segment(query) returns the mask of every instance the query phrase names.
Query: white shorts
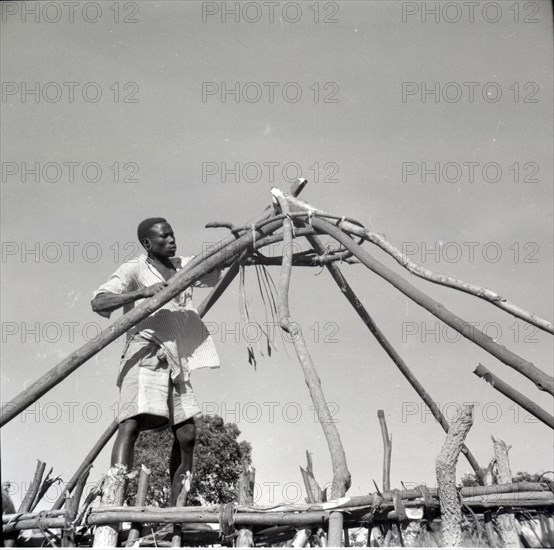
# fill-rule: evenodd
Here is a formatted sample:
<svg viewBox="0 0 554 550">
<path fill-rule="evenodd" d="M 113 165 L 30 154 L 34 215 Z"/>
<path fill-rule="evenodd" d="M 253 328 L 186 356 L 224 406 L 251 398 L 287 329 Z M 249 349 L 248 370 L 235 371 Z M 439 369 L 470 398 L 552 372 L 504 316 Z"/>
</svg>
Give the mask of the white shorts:
<svg viewBox="0 0 554 550">
<path fill-rule="evenodd" d="M 118 422 L 140 415 L 151 415 L 146 422 L 142 422 L 141 429 L 162 429 L 182 422 L 201 413 L 190 380 L 172 380 L 171 372 L 166 359 L 160 359 L 159 352 L 161 348 L 154 342 L 147 341 L 136 334 L 126 347 L 122 360 L 118 381 L 120 393 L 118 416 Z"/>
</svg>

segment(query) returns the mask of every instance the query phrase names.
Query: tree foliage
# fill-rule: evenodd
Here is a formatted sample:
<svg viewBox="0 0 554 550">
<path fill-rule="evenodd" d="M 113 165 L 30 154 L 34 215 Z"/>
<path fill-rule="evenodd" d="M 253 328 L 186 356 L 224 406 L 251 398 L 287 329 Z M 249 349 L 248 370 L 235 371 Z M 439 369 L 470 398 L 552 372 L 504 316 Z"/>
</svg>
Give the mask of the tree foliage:
<svg viewBox="0 0 554 550">
<path fill-rule="evenodd" d="M 237 499 L 239 478 L 242 471 L 242 459 L 251 464 L 251 444 L 245 441 L 237 441 L 241 433 L 235 423 L 225 423 L 220 416 L 204 415 L 196 418 L 197 435 L 194 453 L 193 479 L 186 505 L 201 505 L 227 503 Z M 151 470 L 146 504 L 161 507 L 168 506 L 170 502 L 169 460 L 174 438 L 171 429 L 156 432 L 148 431 L 140 434 L 135 447 L 135 469 L 143 464 Z M 130 505 L 134 504 L 137 486 L 137 477 L 130 482 L 127 501 Z"/>
<path fill-rule="evenodd" d="M 539 473 L 531 474 L 527 472 L 518 471 L 515 475 L 512 476 L 512 482 L 516 483 L 525 481 L 528 482 L 536 482 L 540 479 L 542 474 Z M 467 472 L 461 479 L 461 483 L 463 487 L 471 487 L 480 485 L 475 474 Z"/>
</svg>

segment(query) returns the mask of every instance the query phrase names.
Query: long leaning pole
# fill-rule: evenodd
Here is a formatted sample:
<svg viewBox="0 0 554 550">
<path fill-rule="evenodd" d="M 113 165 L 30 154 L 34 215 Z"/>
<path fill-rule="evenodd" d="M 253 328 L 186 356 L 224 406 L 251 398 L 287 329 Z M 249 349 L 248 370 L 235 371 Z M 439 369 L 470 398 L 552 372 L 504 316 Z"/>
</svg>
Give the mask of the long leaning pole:
<svg viewBox="0 0 554 550">
<path fill-rule="evenodd" d="M 539 369 L 533 364 L 509 350 L 479 330 L 448 310 L 444 306 L 415 287 L 402 277 L 377 260 L 338 227 L 314 216 L 312 224 L 315 229 L 331 236 L 352 252 L 365 266 L 388 282 L 409 298 L 465 337 L 492 355 L 530 380 L 541 390 L 554 395 L 554 378 L 548 375 Z"/>
<path fill-rule="evenodd" d="M 255 241 L 270 234 L 283 225 L 280 219 L 256 228 L 254 224 L 272 217 L 273 210 L 270 206 L 251 224 L 253 228 L 237 238 L 232 234 L 215 245 L 211 250 L 196 257 L 177 273 L 165 289 L 144 301 L 101 332 L 96 339 L 85 344 L 39 378 L 25 390 L 3 405 L 0 414 L 0 427 L 5 425 L 33 403 L 62 381 L 79 367 L 132 327 L 156 311 L 190 286 L 201 277 L 252 246 Z M 303 179 L 293 185 L 290 193 L 296 196 L 308 182 Z"/>
<path fill-rule="evenodd" d="M 81 464 L 67 484 L 64 491 L 54 504 L 52 510 L 58 510 L 62 507 L 69 495 L 76 485 L 80 477 L 83 473 L 94 461 L 118 429 L 118 423 L 114 420 L 109 426 L 86 456 Z M 201 319 L 207 313 L 234 279 L 238 273 L 240 265 L 240 258 L 233 262 L 233 263 L 203 302 L 200 305 L 197 310 Z"/>
<path fill-rule="evenodd" d="M 410 384 L 430 410 L 437 421 L 447 434 L 450 426 L 437 404 L 410 369 L 375 322 L 349 285 L 338 266 L 334 263 L 327 263 L 326 267 L 342 292 L 367 327 Z M 464 444 L 462 450 L 480 482 L 482 478 L 482 471 L 476 459 L 469 449 Z M 315 236 L 308 236 L 307 239 L 318 254 L 322 255 L 325 249 L 319 238 Z"/>
<path fill-rule="evenodd" d="M 474 371 L 474 374 L 488 382 L 492 387 L 504 395 L 552 429 L 554 429 L 554 416 L 540 407 L 533 401 L 512 387 L 490 371 L 482 364 L 479 364 Z"/>
</svg>

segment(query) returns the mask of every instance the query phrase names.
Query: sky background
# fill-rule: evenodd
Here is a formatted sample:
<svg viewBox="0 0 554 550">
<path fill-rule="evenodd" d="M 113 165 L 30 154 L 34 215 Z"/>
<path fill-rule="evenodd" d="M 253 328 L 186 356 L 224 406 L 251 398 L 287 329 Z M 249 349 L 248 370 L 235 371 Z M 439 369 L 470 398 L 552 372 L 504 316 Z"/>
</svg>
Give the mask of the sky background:
<svg viewBox="0 0 554 550">
<path fill-rule="evenodd" d="M 395 246 L 415 252 L 410 257 L 429 269 L 491 288 L 517 304 L 551 321 L 552 315 L 552 15 L 550 1 L 530 3 L 538 8 L 536 15 L 520 4 L 519 23 L 510 8 L 513 2 L 500 2 L 500 18 L 476 8 L 473 22 L 465 10 L 457 23 L 427 14 L 422 22 L 422 2 L 298 2 L 301 12 L 276 6 L 273 22 L 265 5 L 258 22 L 253 6 L 223 20 L 222 4 L 173 1 L 121 3 L 118 23 L 112 2 L 99 2 L 102 13 L 77 9 L 71 23 L 67 7 L 32 16 L 21 3 L 3 3 L 2 48 L 2 401 L 7 401 L 110 323 L 90 311 L 91 294 L 124 259 L 137 254 L 136 226 L 145 217 L 164 215 L 175 229 L 179 255 L 198 254 L 208 244 L 226 236 L 226 229 L 204 229 L 208 221 L 231 221 L 242 226 L 270 204 L 270 187 L 288 189 L 297 164 L 309 182 L 301 198 L 335 214 L 355 217 L 370 229 L 384 233 Z M 434 485 L 434 461 L 446 436 L 332 282 L 319 268 L 294 268 L 290 296 L 291 314 L 302 326 L 328 402 L 332 404 L 352 476 L 351 495 L 374 491 L 372 478 L 381 484 L 382 446 L 377 410 L 384 409 L 393 441 L 391 481 Z M 233 331 L 240 323 L 238 280 L 230 287 L 206 317 L 214 333 L 223 368 L 194 372 L 192 381 L 204 410 L 235 422 L 252 446 L 259 502 L 298 501 L 306 448 L 312 452 L 316 477 L 322 485 L 331 481 L 331 462 L 321 427 L 315 421 L 311 403 L 294 351 L 277 337 L 277 353 L 259 355 L 257 370 L 247 363 L 246 341 Z M 532 383 L 468 341 L 452 342 L 454 332 L 361 265 L 342 265 L 345 276 L 383 331 L 451 420 L 458 403 L 475 402 L 475 421 L 466 442 L 482 466 L 492 458 L 491 434 L 510 443 L 512 472 L 553 469 L 552 434 L 471 372 L 479 362 L 552 412 L 552 400 Z M 122 339 L 97 355 L 40 400 L 39 406 L 12 421 L 2 431 L 2 479 L 18 486 L 31 480 L 37 458 L 54 467 L 54 474 L 67 480 L 113 418 L 118 389 L 115 386 Z M 491 336 L 546 371 L 552 373 L 552 337 L 473 297 L 416 279 L 374 246 L 364 245 L 382 261 L 479 329 L 488 323 Z M 466 167 L 458 183 L 418 175 L 403 178 L 403 166 L 478 162 L 473 183 Z M 403 82 L 420 89 L 455 82 L 464 93 L 458 102 L 430 95 L 402 98 Z M 246 270 L 247 292 L 257 318 L 265 319 L 253 267 Z M 256 98 L 256 85 L 246 88 L 251 100 L 227 94 L 222 101 L 221 89 L 257 82 L 262 95 Z M 90 480 L 95 481 L 108 469 L 110 446 L 97 459 Z M 498 163 L 503 174 L 497 183 L 481 177 L 483 164 Z M 297 103 L 283 98 L 284 84 L 292 97 L 299 88 L 303 97 Z M 42 174 L 22 176 L 23 169 L 39 164 Z M 221 176 L 222 163 L 243 173 Z M 273 103 L 264 82 L 277 82 Z M 477 82 L 473 103 L 464 82 Z M 39 83 L 40 97 L 21 93 Z M 458 467 L 459 476 L 470 469 L 462 457 Z M 205 290 L 194 290 L 197 305 L 207 294 Z M 438 258 L 421 250 L 440 247 Z M 220 92 L 203 98 L 203 87 Z M 66 82 L 75 82 L 73 102 Z M 272 181 L 267 163 L 277 163 Z M 101 91 L 98 102 L 83 100 Z M 493 103 L 494 91 L 500 89 L 502 98 Z M 76 166 L 72 182 L 67 162 Z M 221 172 L 207 175 L 207 165 Z"/>
</svg>

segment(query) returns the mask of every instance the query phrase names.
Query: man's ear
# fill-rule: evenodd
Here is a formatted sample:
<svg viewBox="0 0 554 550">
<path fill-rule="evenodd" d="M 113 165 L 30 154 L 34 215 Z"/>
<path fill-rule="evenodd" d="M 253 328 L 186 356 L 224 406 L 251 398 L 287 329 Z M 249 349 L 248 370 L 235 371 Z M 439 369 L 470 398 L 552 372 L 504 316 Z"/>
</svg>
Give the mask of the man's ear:
<svg viewBox="0 0 554 550">
<path fill-rule="evenodd" d="M 148 238 L 144 238 L 142 241 L 142 244 L 144 248 L 148 251 L 150 250 L 151 246 L 150 240 Z"/>
</svg>

